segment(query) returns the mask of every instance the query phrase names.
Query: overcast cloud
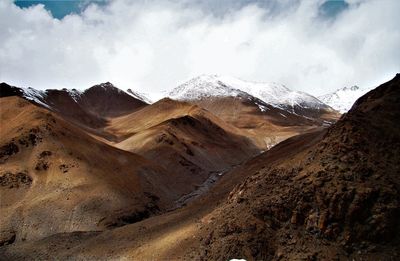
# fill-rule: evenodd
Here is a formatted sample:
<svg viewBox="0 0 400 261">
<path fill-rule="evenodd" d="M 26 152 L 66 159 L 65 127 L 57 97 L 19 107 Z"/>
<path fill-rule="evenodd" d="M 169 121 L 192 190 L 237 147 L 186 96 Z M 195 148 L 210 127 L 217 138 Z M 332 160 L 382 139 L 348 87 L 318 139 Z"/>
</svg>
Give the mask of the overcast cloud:
<svg viewBox="0 0 400 261">
<path fill-rule="evenodd" d="M 117 0 L 101 6 L 92 3 L 83 13 L 65 16 L 62 20 L 55 19 L 42 5 L 22 9 L 14 5 L 11 0 L 1 0 L 0 8 L 0 80 L 19 86 L 32 86 L 40 89 L 65 87 L 82 89 L 101 82 L 109 81 L 122 88 L 129 88 L 149 93 L 172 88 L 190 78 L 202 74 L 225 74 L 246 80 L 283 83 L 291 88 L 319 95 L 344 86 L 357 85 L 369 87 L 390 79 L 395 73 L 400 71 L 400 0 L 348 0 L 348 8 L 336 16 L 329 17 L 321 16 L 320 6 L 324 1 L 270 1 L 263 5 L 249 1 L 245 1 L 224 10 L 223 5 L 216 6 L 210 1 L 137 1 Z"/>
</svg>

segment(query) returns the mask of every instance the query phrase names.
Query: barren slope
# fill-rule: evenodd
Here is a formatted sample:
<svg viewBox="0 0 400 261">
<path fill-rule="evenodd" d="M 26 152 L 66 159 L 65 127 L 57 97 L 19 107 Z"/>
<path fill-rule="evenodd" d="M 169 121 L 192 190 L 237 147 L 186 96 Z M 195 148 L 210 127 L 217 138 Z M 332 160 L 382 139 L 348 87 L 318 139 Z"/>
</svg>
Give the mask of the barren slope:
<svg viewBox="0 0 400 261">
<path fill-rule="evenodd" d="M 185 190 L 174 172 L 168 172 L 138 155 L 120 150 L 102 143 L 90 137 L 81 130 L 48 111 L 38 107 L 18 97 L 0 98 L 1 117 L 0 160 L 0 198 L 2 243 L 16 236 L 16 241 L 35 239 L 61 232 L 101 230 L 105 227 L 134 222 L 169 207 Z"/>
<path fill-rule="evenodd" d="M 124 137 L 122 141 L 114 145 L 124 150 L 135 152 L 157 162 L 167 169 L 175 169 L 189 184 L 198 185 L 202 182 L 213 172 L 220 172 L 249 158 L 258 153 L 258 149 L 254 146 L 250 140 L 242 136 L 235 134 L 236 128 L 227 124 L 208 112 L 192 104 L 165 99 L 132 114 L 112 120 L 109 131 Z"/>
<path fill-rule="evenodd" d="M 204 225 L 216 219 L 210 214 L 219 204 L 223 203 L 231 190 L 248 176 L 258 171 L 257 163 L 275 161 L 281 158 L 285 155 L 290 156 L 318 142 L 325 131 L 319 131 L 301 136 L 294 137 L 278 145 L 267 152 L 228 173 L 224 174 L 219 182 L 206 194 L 194 201 L 184 208 L 158 216 L 153 217 L 137 223 L 102 232 L 72 233 L 60 234 L 37 241 L 29 241 L 12 245 L 3 249 L 3 254 L 10 258 L 25 258 L 32 259 L 39 258 L 46 259 L 55 257 L 59 259 L 75 258 L 90 259 L 101 259 L 105 260 L 116 259 L 167 260 L 197 260 L 201 257 L 198 252 L 203 242 L 210 240 L 204 230 Z"/>
<path fill-rule="evenodd" d="M 251 96 L 243 97 L 237 97 L 213 97 L 191 101 L 193 103 L 208 110 L 228 123 L 238 128 L 242 134 L 248 137 L 260 148 L 265 150 L 280 142 L 292 136 L 307 132 L 319 127 L 328 125 L 336 121 L 340 115 L 334 111 L 314 110 L 314 118 L 308 117 L 277 108 L 263 102 Z"/>
<path fill-rule="evenodd" d="M 230 193 L 229 197 L 210 217 L 213 221 L 204 225 L 206 241 L 203 241 L 202 258 L 216 260 L 224 260 L 235 257 L 257 260 L 277 259 L 281 260 L 306 259 L 321 259 L 328 260 L 341 259 L 372 260 L 377 258 L 386 260 L 397 259 L 400 253 L 399 245 L 400 189 L 400 127 L 398 119 L 400 118 L 400 74 L 391 81 L 386 83 L 359 99 L 350 111 L 328 130 L 324 136 L 320 136 L 320 141 L 310 147 L 271 161 L 264 155 L 249 168 L 253 174 Z"/>
<path fill-rule="evenodd" d="M 400 255 L 399 243 L 400 189 L 399 177 L 400 169 L 400 121 L 400 74 L 394 79 L 359 99 L 351 110 L 334 125 L 327 130 L 319 130 L 288 139 L 268 151 L 225 174 L 215 187 L 206 194 L 183 208 L 133 224 L 102 232 L 81 232 L 57 234 L 38 241 L 27 241 L 0 248 L 0 255 L 6 259 L 129 259 L 152 260 L 228 260 L 232 258 L 244 258 L 248 260 L 349 260 L 397 260 Z M 183 114 L 181 109 L 173 110 L 177 105 L 163 104 L 160 108 L 172 107 L 170 111 L 158 109 L 161 115 L 175 119 L 166 121 L 163 117 L 157 118 L 156 113 L 154 122 L 142 129 L 140 115 L 132 116 L 128 129 L 123 120 L 116 119 L 115 130 L 119 137 L 127 138 L 156 129 L 155 134 L 169 124 L 186 133 L 192 131 L 192 122 L 198 125 L 196 114 Z M 196 107 L 180 104 L 190 111 Z"/>
</svg>

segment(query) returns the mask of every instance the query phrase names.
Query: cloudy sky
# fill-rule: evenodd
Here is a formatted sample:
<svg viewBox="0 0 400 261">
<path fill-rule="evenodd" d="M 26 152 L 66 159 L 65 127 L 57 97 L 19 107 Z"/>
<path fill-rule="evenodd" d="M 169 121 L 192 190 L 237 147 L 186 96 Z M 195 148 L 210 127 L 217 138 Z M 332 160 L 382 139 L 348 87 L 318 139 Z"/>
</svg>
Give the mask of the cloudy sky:
<svg viewBox="0 0 400 261">
<path fill-rule="evenodd" d="M 148 93 L 169 89 L 199 74 L 217 74 L 228 75 L 251 81 L 282 83 L 293 89 L 305 91 L 315 95 L 323 94 L 338 88 L 357 84 L 363 87 L 369 87 L 390 79 L 396 72 L 400 72 L 400 0 L 348 0 L 344 1 L 308 0 L 239 0 L 235 1 L 229 0 L 158 0 L 42 1 L 0 0 L 0 80 L 19 86 L 30 86 L 41 89 L 62 87 L 83 89 L 98 83 L 109 81 L 121 88 L 130 88 Z"/>
</svg>

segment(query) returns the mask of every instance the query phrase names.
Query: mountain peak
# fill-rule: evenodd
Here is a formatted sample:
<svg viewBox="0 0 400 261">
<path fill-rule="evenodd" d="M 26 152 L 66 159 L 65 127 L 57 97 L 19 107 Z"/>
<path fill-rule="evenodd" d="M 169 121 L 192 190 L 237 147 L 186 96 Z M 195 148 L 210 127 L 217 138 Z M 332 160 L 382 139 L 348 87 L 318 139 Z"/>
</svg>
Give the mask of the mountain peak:
<svg viewBox="0 0 400 261">
<path fill-rule="evenodd" d="M 17 95 L 17 96 L 22 94 L 22 93 L 21 89 L 18 88 L 10 85 L 4 82 L 0 83 L 0 97 L 14 96 Z"/>
<path fill-rule="evenodd" d="M 356 100 L 363 95 L 367 93 L 371 89 L 363 89 L 356 85 L 349 87 L 345 87 L 338 89 L 335 91 L 318 97 L 320 100 L 342 113 L 344 113 L 348 111 Z"/>
<path fill-rule="evenodd" d="M 109 82 L 104 82 L 106 83 L 101 83 L 93 86 L 88 89 L 88 90 L 93 89 L 99 89 L 101 88 L 105 90 L 110 89 L 119 89 L 113 85 L 113 84 Z"/>
<path fill-rule="evenodd" d="M 243 92 L 232 87 L 225 83 L 221 78 L 221 76 L 215 75 L 200 75 L 182 84 L 175 88 L 170 92 L 168 96 L 174 99 L 181 100 L 197 100 L 205 98 L 214 97 L 222 97 L 237 96 Z"/>
<path fill-rule="evenodd" d="M 11 86 L 5 82 L 1 82 L 0 85 L 0 86 L 4 87 L 2 86 Z"/>
</svg>

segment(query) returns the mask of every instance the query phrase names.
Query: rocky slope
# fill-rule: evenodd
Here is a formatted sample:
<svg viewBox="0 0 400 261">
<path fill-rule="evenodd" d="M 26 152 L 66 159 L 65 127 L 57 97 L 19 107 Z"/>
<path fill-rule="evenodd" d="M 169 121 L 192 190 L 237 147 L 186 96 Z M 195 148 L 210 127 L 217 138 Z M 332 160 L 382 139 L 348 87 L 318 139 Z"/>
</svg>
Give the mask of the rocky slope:
<svg viewBox="0 0 400 261">
<path fill-rule="evenodd" d="M 395 78 L 363 96 L 354 105 L 351 110 L 326 132 L 318 132 L 292 138 L 246 164 L 242 171 L 251 171 L 251 175 L 231 192 L 227 200 L 209 216 L 203 228 L 205 231 L 202 243 L 201 259 L 224 260 L 231 258 L 244 258 L 248 260 L 285 260 L 302 259 L 317 260 L 354 259 L 359 260 L 379 258 L 386 260 L 397 259 L 400 254 L 399 244 L 400 190 L 400 127 L 398 119 L 400 118 L 400 74 Z"/>
</svg>

